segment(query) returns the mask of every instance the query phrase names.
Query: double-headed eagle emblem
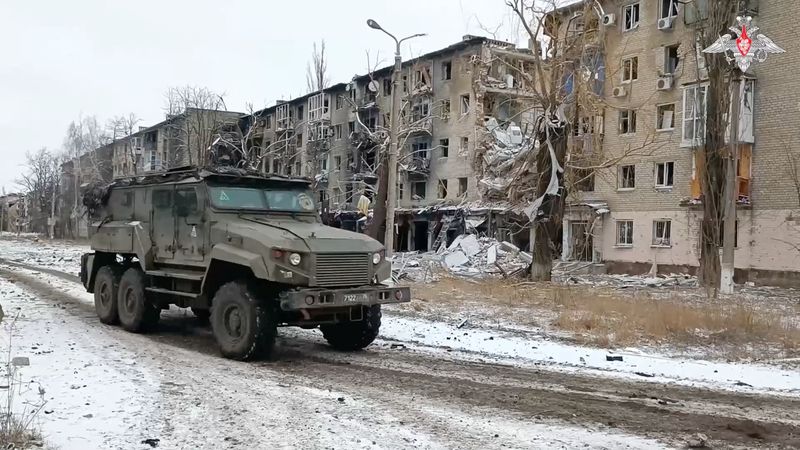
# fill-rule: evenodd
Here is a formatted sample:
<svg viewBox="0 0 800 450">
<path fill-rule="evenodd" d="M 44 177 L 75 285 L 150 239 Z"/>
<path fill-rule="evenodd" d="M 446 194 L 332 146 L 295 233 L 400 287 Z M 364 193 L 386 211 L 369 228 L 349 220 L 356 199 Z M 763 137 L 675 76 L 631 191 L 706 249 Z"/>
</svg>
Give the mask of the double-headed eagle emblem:
<svg viewBox="0 0 800 450">
<path fill-rule="evenodd" d="M 785 51 L 774 43 L 771 39 L 762 34 L 755 34 L 760 28 L 751 24 L 752 17 L 736 17 L 738 26 L 729 28 L 736 36 L 736 38 L 729 34 L 722 35 L 711 45 L 702 51 L 705 53 L 725 53 L 727 61 L 735 61 L 742 72 L 746 72 L 753 61 L 761 62 L 765 61 L 769 53 L 784 53 Z M 751 38 L 754 34 L 755 38 Z"/>
</svg>

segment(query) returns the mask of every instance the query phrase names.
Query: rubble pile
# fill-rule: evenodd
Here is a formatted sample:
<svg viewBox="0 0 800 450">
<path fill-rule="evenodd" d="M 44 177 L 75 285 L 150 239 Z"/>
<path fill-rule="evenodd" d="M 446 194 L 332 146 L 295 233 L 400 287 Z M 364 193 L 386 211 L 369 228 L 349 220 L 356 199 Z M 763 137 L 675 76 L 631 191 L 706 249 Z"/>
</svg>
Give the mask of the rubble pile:
<svg viewBox="0 0 800 450">
<path fill-rule="evenodd" d="M 620 289 L 637 288 L 653 288 L 682 287 L 693 288 L 698 286 L 698 281 L 696 277 L 686 274 L 675 274 L 651 276 L 651 275 L 621 275 L 615 274 L 587 275 L 560 274 L 554 270 L 553 275 L 553 280 L 564 284 L 587 285 L 599 287 L 611 287 Z"/>
<path fill-rule="evenodd" d="M 393 258 L 393 280 L 398 281 L 404 279 L 415 281 L 437 281 L 436 273 L 443 269 L 453 274 L 468 277 L 500 276 L 505 277 L 516 276 L 527 272 L 527 267 L 532 263 L 532 256 L 508 242 L 499 242 L 491 238 L 478 236 L 474 234 L 465 234 L 457 237 L 449 246 L 443 245 L 435 252 L 418 253 L 414 252 L 397 254 Z"/>
<path fill-rule="evenodd" d="M 524 136 L 519 127 L 513 121 L 505 128 L 501 127 L 496 119 L 491 118 L 486 121 L 486 128 L 492 139 L 482 156 L 482 178 L 479 182 L 482 188 L 483 199 L 507 199 L 508 189 L 518 170 L 511 170 L 517 167 L 519 162 L 526 161 L 529 154 L 535 148 L 533 140 Z"/>
</svg>

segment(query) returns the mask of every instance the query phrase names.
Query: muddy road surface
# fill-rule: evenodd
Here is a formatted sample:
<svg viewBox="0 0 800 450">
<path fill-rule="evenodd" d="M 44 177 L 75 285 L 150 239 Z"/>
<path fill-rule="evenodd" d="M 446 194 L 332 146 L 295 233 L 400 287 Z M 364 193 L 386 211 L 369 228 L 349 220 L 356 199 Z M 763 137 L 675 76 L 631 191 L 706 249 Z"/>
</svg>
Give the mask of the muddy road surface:
<svg viewBox="0 0 800 450">
<path fill-rule="evenodd" d="M 164 311 L 158 331 L 140 336 L 98 322 L 92 304 L 64 285 L 82 289 L 73 275 L 0 261 L 0 280 L 26 292 L 27 300 L 11 307 L 41 311 L 38 319 L 46 324 L 35 333 L 50 334 L 56 347 L 60 332 L 69 337 L 74 345 L 102 361 L 100 373 L 117 373 L 137 380 L 132 386 L 119 388 L 123 400 L 115 408 L 120 416 L 136 409 L 123 432 L 102 432 L 104 448 L 150 448 L 155 438 L 160 448 L 644 448 L 683 448 L 699 433 L 706 435 L 712 448 L 800 448 L 800 400 L 787 396 L 763 396 L 561 372 L 532 366 L 522 367 L 444 349 L 436 351 L 415 349 L 411 343 L 379 341 L 365 351 L 343 354 L 327 347 L 317 330 L 281 329 L 275 360 L 240 363 L 219 358 L 210 328 L 182 310 Z M 87 390 L 103 382 L 102 375 L 85 382 Z M 391 309 L 387 309 L 384 321 L 392 321 Z"/>
</svg>

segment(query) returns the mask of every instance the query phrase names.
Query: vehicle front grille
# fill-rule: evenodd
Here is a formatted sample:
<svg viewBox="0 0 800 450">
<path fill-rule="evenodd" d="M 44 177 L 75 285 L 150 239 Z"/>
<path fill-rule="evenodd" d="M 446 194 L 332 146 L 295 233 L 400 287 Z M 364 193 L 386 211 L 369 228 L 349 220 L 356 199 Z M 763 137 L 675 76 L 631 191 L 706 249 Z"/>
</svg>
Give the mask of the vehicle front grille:
<svg viewBox="0 0 800 450">
<path fill-rule="evenodd" d="M 357 286 L 369 284 L 370 263 L 368 254 L 316 254 L 316 281 L 318 286 L 322 287 L 345 286 Z"/>
</svg>

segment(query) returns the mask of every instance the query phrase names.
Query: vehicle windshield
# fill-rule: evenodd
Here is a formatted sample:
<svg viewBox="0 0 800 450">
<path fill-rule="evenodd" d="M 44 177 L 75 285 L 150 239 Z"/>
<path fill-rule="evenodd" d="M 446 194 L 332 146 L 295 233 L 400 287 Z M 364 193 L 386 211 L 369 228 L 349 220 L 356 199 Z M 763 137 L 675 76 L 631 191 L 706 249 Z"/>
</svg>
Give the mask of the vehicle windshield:
<svg viewBox="0 0 800 450">
<path fill-rule="evenodd" d="M 209 186 L 210 199 L 213 206 L 220 209 L 247 210 L 263 210 L 307 213 L 316 211 L 313 199 L 306 189 L 298 188 L 285 188 L 271 189 L 224 186 Z"/>
</svg>

